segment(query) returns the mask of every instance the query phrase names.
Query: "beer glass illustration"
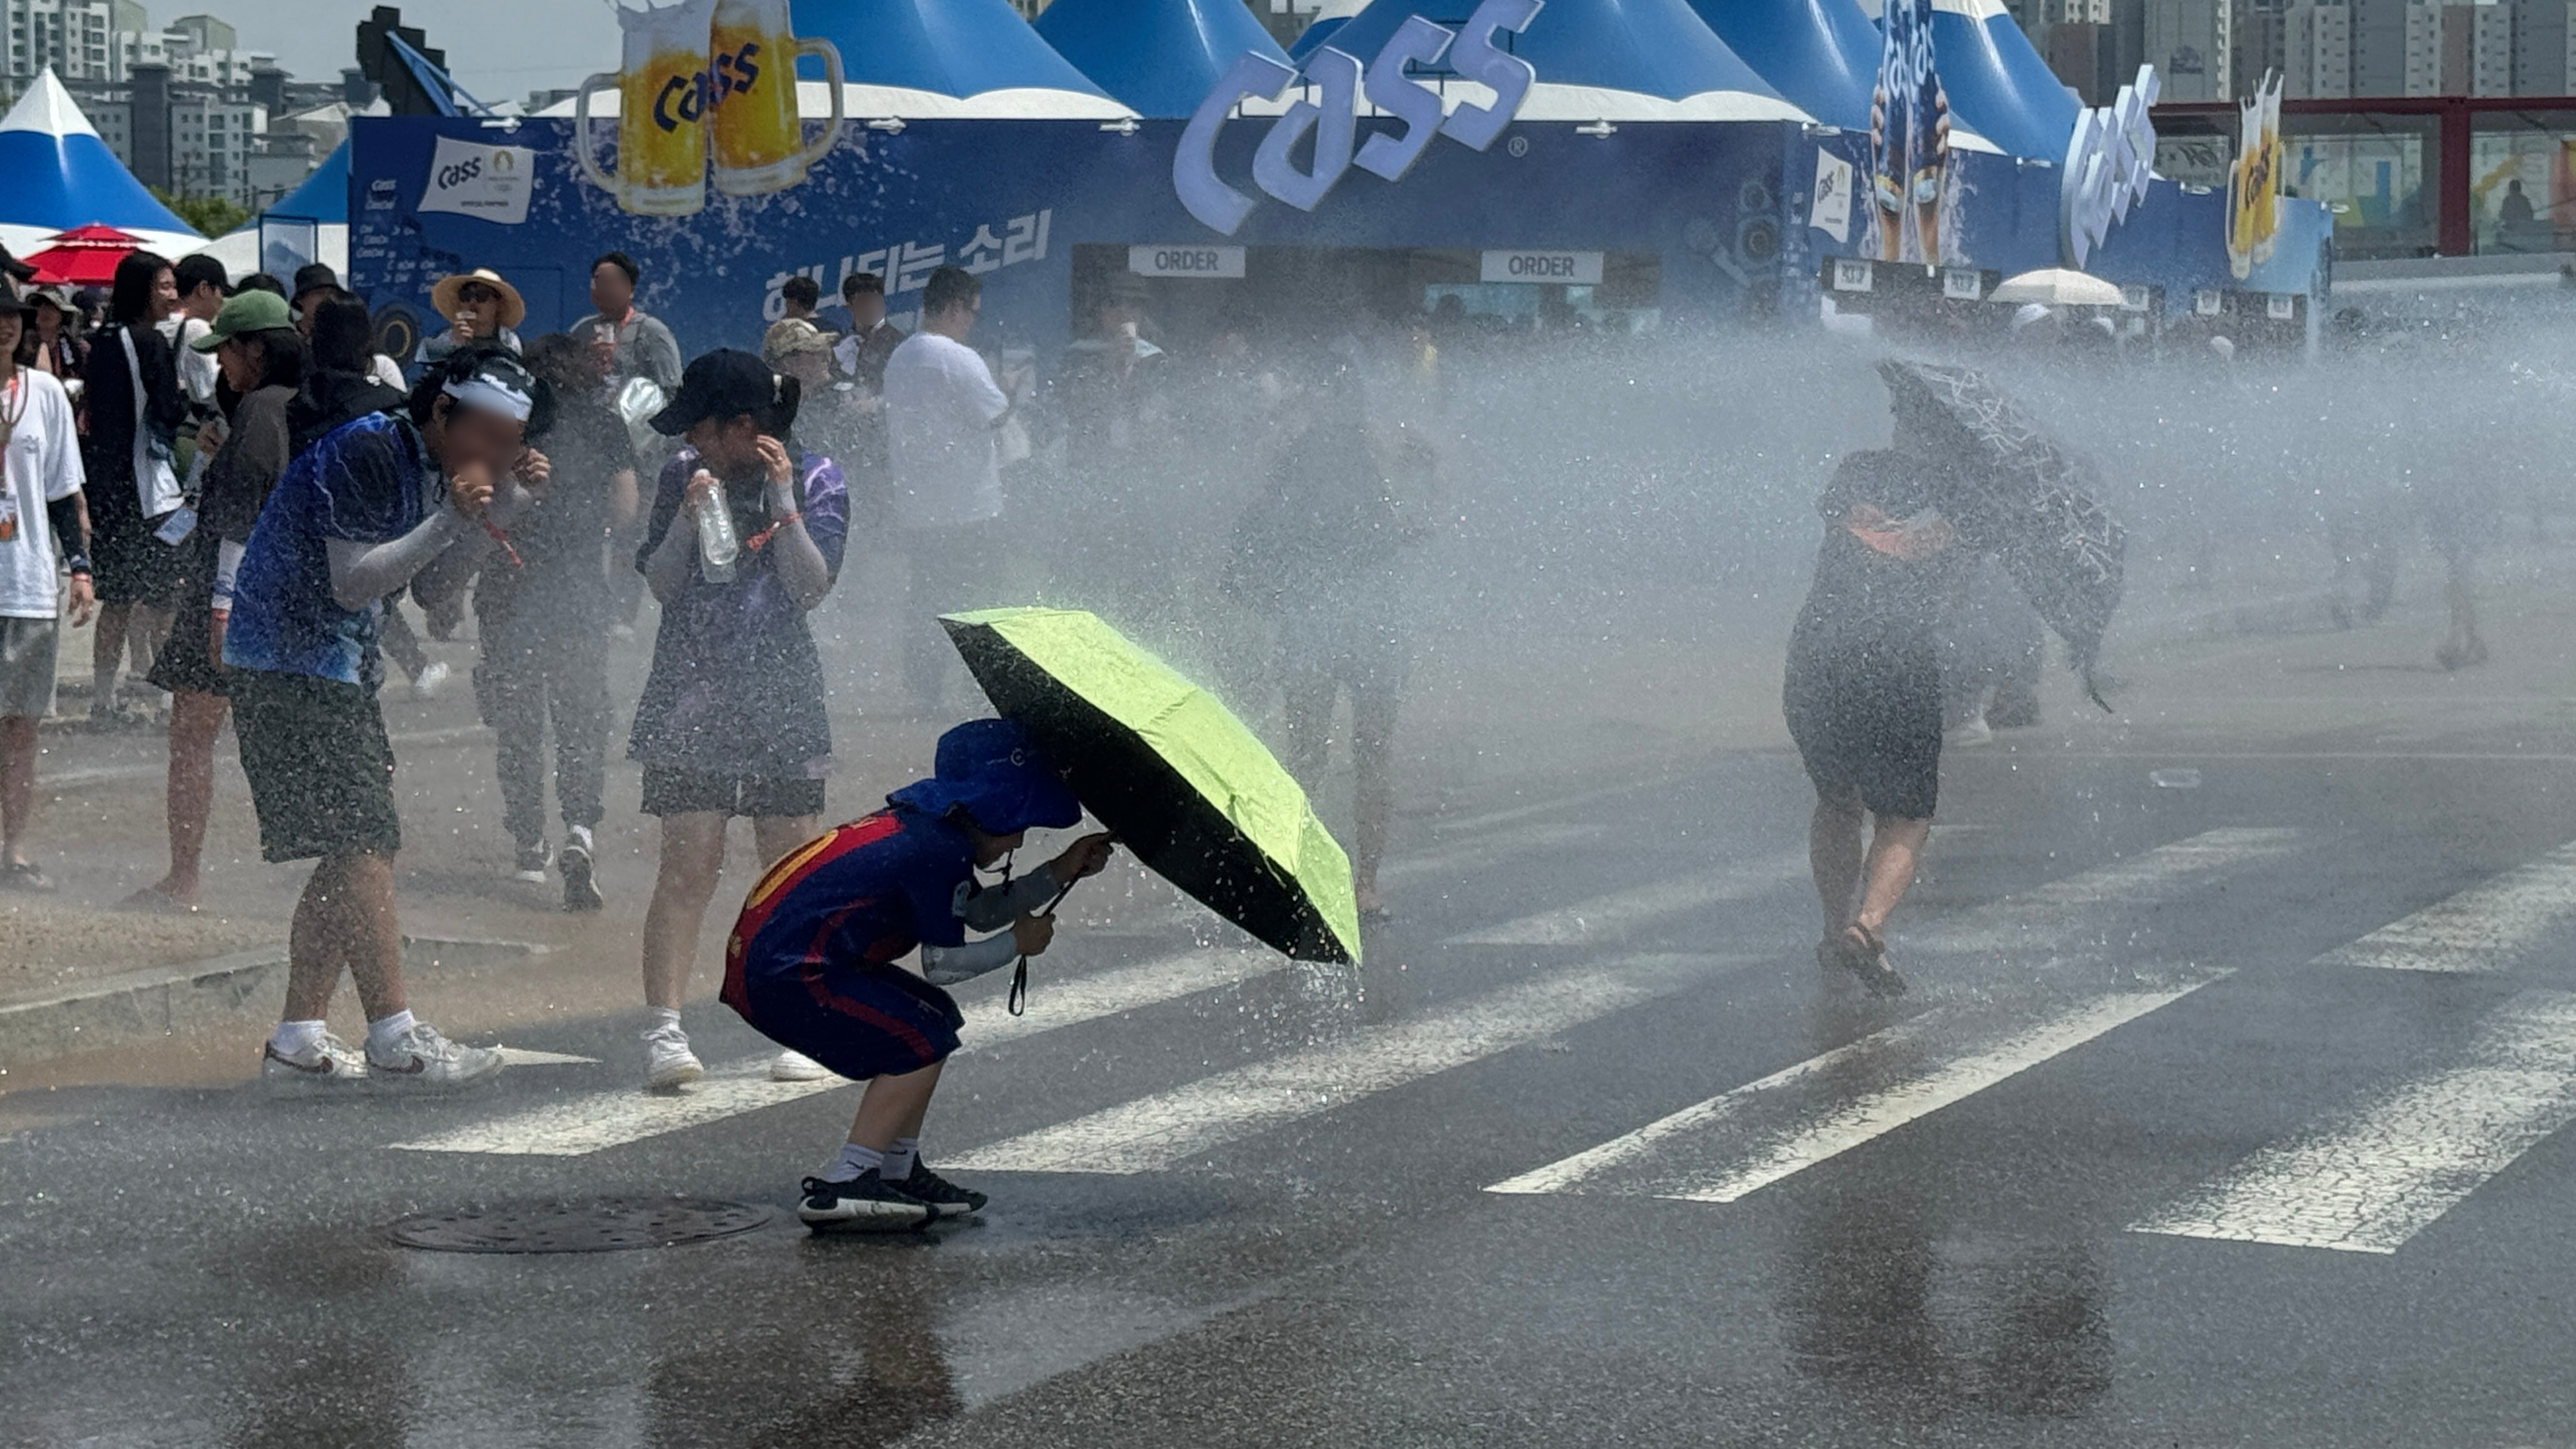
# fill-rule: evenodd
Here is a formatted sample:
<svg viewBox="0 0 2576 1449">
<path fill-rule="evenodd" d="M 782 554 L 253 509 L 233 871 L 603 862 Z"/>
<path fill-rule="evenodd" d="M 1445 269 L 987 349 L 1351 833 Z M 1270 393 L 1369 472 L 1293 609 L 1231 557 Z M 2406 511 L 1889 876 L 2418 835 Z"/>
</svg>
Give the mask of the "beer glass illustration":
<svg viewBox="0 0 2576 1449">
<path fill-rule="evenodd" d="M 784 190 L 803 182 L 811 165 L 837 144 L 844 118 L 842 61 L 835 46 L 824 40 L 799 40 L 792 31 L 789 0 L 718 0 L 713 19 L 710 101 L 717 191 L 730 196 L 757 196 Z M 831 103 L 829 125 L 812 145 L 805 141 L 797 98 L 795 59 L 800 55 L 817 55 L 824 64 Z"/>
<path fill-rule="evenodd" d="M 681 0 L 677 4 L 645 9 L 616 8 L 623 36 L 622 72 L 594 74 L 584 81 L 576 97 L 574 133 L 578 158 L 584 173 L 632 215 L 688 216 L 704 208 L 707 160 L 707 110 L 713 94 L 709 76 L 709 36 L 716 0 Z M 619 88 L 618 174 L 612 177 L 599 166 L 591 145 L 590 106 L 594 92 L 613 86 Z"/>
</svg>

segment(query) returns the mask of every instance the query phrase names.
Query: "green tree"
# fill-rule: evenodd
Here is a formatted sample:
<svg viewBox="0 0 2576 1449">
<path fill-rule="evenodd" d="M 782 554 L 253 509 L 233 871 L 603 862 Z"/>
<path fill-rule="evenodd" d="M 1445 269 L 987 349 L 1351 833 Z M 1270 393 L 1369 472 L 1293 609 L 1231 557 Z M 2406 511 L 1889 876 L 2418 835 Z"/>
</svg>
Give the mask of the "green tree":
<svg viewBox="0 0 2576 1449">
<path fill-rule="evenodd" d="M 251 213 L 227 197 L 191 197 L 175 195 L 155 186 L 151 193 L 191 227 L 209 237 L 221 236 L 239 228 L 251 219 Z"/>
</svg>

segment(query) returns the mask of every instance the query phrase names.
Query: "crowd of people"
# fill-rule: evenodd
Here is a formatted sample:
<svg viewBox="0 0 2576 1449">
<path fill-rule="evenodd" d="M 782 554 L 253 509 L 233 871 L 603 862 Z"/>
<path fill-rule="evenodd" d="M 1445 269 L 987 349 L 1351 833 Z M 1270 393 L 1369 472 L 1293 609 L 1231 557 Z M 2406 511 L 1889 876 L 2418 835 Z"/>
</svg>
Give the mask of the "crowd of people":
<svg viewBox="0 0 2576 1449">
<path fill-rule="evenodd" d="M 1127 540 L 1154 530 L 1136 474 L 1192 413 L 1157 371 L 1165 352 L 1131 293 L 1105 295 L 1050 395 L 976 346 L 981 283 L 957 267 L 930 276 L 911 332 L 888 321 L 884 279 L 854 274 L 840 289 L 847 325 L 825 326 L 816 285 L 794 278 L 757 354 L 722 348 L 686 361 L 669 328 L 638 306 L 639 267 L 614 251 L 591 266 L 592 311 L 562 332 L 523 338 L 527 304 L 507 278 L 479 269 L 443 279 L 432 294 L 447 330 L 425 340 L 410 372 L 375 350 L 370 310 L 324 266 L 232 284 L 211 261 L 132 253 L 88 320 L 74 298 L 11 286 L 0 335 L 8 361 L 0 531 L 0 800 L 7 810 L 6 885 L 53 888 L 29 853 L 35 721 L 52 711 L 60 621 L 98 624 L 90 720 L 102 727 L 166 726 L 168 870 L 125 902 L 153 912 L 200 909 L 220 736 L 230 720 L 268 862 L 314 862 L 295 915 L 286 1006 L 264 1049 L 264 1079 L 323 1091 L 368 1079 L 411 1090 L 463 1086 L 500 1070 L 497 1053 L 456 1043 L 411 1013 L 402 976 L 392 865 L 403 839 L 380 691 L 396 668 L 423 695 L 443 679 L 404 616 L 415 607 L 436 639 L 473 620 L 473 699 L 494 736 L 494 774 L 519 880 L 559 880 L 566 910 L 605 905 L 596 833 L 608 809 L 612 646 L 650 592 L 659 618 L 625 746 L 660 838 L 642 939 L 644 1080 L 670 1090 L 704 1075 L 680 1020 L 733 817 L 746 817 L 764 868 L 821 835 L 834 746 L 825 671 L 809 616 L 833 589 L 855 534 L 906 569 L 901 676 L 923 718 L 972 713 L 936 615 L 1003 599 L 1035 507 L 1004 481 L 1039 426 L 1105 503 L 1053 562 L 1064 598 L 1169 614 L 1190 607 Z M 1339 691 L 1351 696 L 1360 902 L 1372 915 L 1392 796 L 1390 755 L 1404 669 L 1395 590 L 1402 557 L 1428 532 L 1439 461 L 1421 435 L 1372 426 L 1359 343 L 1312 349 L 1295 384 L 1249 376 L 1240 326 L 1221 330 L 1214 375 L 1249 398 L 1302 390 L 1301 422 L 1245 456 L 1242 517 L 1214 590 L 1275 627 L 1286 759 L 1320 785 Z M 353 1047 L 325 1025 L 342 974 L 354 980 L 369 1028 Z M 791 1046 L 771 1066 L 779 1079 L 819 1079 L 833 1066 Z M 1063 822 L 997 817 L 975 842 Z M 1018 918 L 989 903 L 963 918 L 985 930 Z M 126 671 L 168 701 L 136 705 Z M 1043 949 L 1028 927 L 994 940 Z M 1105 844 L 1065 866 L 1097 870 Z"/>
</svg>

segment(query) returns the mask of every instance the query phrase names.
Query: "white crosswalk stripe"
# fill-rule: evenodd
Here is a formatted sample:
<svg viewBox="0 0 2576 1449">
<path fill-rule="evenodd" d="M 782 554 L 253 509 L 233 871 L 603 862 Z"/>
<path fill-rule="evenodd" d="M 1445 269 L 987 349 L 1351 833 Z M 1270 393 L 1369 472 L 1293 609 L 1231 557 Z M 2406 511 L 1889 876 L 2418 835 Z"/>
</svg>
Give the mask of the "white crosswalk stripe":
<svg viewBox="0 0 2576 1449">
<path fill-rule="evenodd" d="M 1360 1030 L 1350 1039 L 1295 1051 L 968 1152 L 942 1163 L 955 1171 L 1131 1174 L 1163 1169 L 1204 1151 L 1434 1075 L 1678 991 L 1722 971 L 1752 964 L 1752 958 L 1640 956 L 1595 967 L 1552 973 L 1472 999 L 1415 1020 Z"/>
<path fill-rule="evenodd" d="M 773 1052 L 721 1066 L 693 1090 L 678 1094 L 653 1094 L 637 1089 L 599 1092 L 392 1146 L 400 1150 L 511 1155 L 584 1155 L 854 1085 L 835 1076 L 818 1082 L 772 1082 L 765 1075 Z M 1289 968 L 1289 961 L 1265 950 L 1191 953 L 1055 983 L 1041 981 L 1028 1015 L 1012 1017 L 998 998 L 965 1004 L 964 1050 L 988 1047 L 1145 1008 Z"/>
<path fill-rule="evenodd" d="M 2398 1086 L 2297 1141 L 2264 1149 L 2193 1196 L 2132 1226 L 2139 1232 L 2390 1255 L 2576 1115 L 2576 994 L 2532 989 L 2515 996 L 2486 1020 L 2456 1062 Z"/>
<path fill-rule="evenodd" d="M 2152 985 L 2105 981 L 2094 989 L 1947 1005 L 1690 1107 L 1609 1142 L 1492 1186 L 1499 1193 L 1609 1192 L 1728 1202 L 1842 1154 L 2087 1042 L 2222 977 L 2225 971 L 2193 968 Z M 2300 846 L 2296 830 L 2230 829 L 2211 831 L 2011 897 L 1910 936 L 1910 948 L 1938 956 L 2015 954 L 2047 957 L 2055 975 L 2070 965 L 2108 965 L 2116 946 L 2103 939 L 2103 907 L 2132 911 L 2176 902 L 2223 875 L 2282 858 Z"/>
<path fill-rule="evenodd" d="M 1563 946 L 1611 944 L 1624 939 L 1640 928 L 1723 903 L 1745 900 L 1805 878 L 1809 867 L 1804 851 L 1694 873 L 1612 893 L 1453 936 L 1443 944 L 1491 946 Z"/>
<path fill-rule="evenodd" d="M 2508 970 L 2548 936 L 2576 920 L 2576 844 L 2569 843 L 2525 865 L 2408 916 L 2319 958 L 2316 964 L 2432 972 L 2484 972 Z"/>
</svg>

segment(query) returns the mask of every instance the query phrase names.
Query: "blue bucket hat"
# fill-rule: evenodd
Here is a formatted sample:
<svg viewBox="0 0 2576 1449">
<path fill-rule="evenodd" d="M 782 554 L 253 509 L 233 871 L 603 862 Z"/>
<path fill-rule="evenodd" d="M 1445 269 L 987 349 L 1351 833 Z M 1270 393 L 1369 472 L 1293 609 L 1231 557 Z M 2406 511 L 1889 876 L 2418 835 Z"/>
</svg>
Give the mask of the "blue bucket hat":
<svg viewBox="0 0 2576 1449">
<path fill-rule="evenodd" d="M 889 804 L 906 806 L 943 818 L 954 808 L 965 807 L 978 827 L 991 835 L 1011 835 L 1032 827 L 1067 829 L 1081 822 L 1082 808 L 1074 793 L 1016 722 L 990 718 L 962 724 L 944 733 L 937 744 L 934 775 L 889 795 Z"/>
</svg>

